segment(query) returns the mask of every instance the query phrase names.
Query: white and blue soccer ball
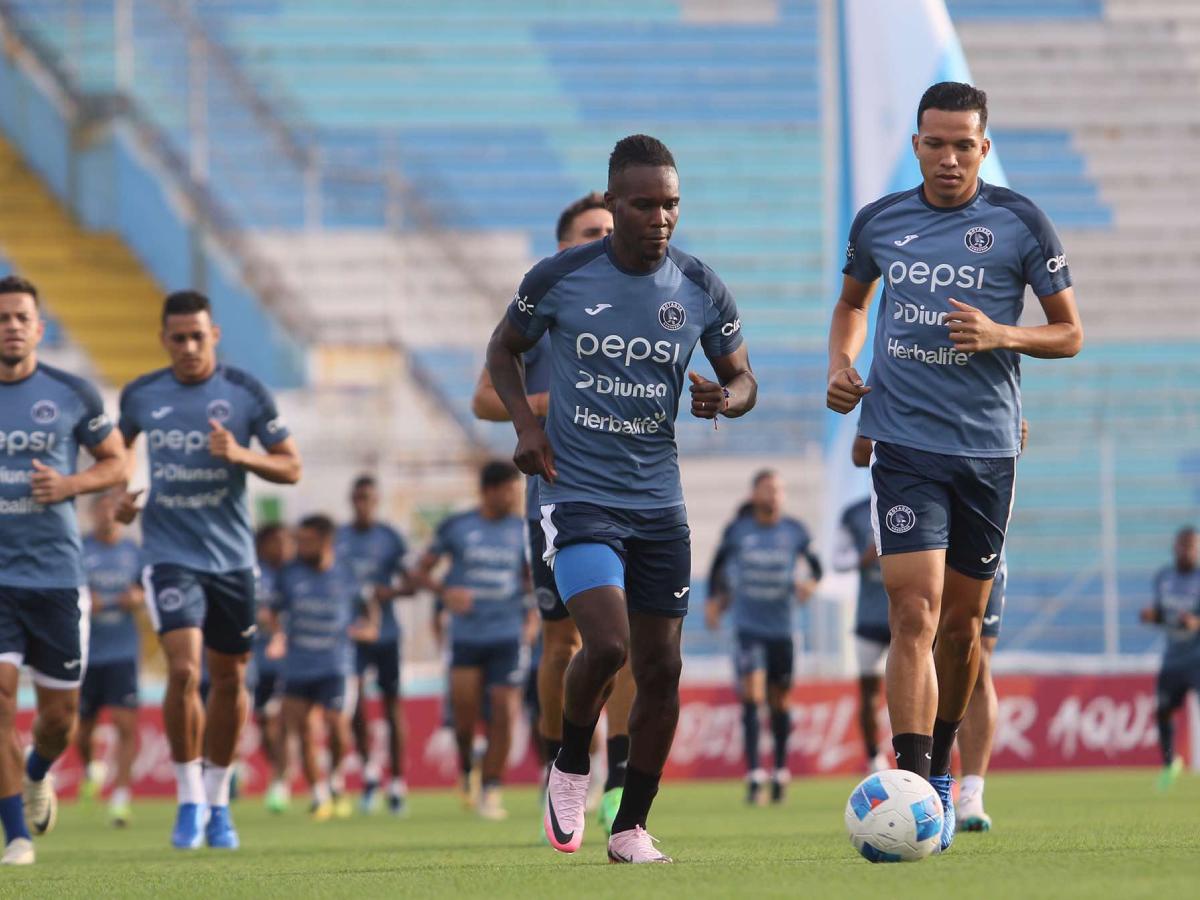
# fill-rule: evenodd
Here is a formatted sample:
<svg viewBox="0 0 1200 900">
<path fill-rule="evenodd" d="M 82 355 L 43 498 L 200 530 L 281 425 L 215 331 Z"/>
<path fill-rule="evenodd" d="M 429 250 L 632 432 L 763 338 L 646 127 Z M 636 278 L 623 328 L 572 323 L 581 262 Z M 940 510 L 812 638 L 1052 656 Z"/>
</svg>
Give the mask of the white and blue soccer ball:
<svg viewBox="0 0 1200 900">
<path fill-rule="evenodd" d="M 933 853 L 939 846 L 943 823 L 943 808 L 937 793 L 928 781 L 911 772 L 893 769 L 872 774 L 857 785 L 850 796 L 845 809 L 845 821 L 851 842 L 862 856 L 872 862 L 896 862 L 921 860 Z"/>
</svg>

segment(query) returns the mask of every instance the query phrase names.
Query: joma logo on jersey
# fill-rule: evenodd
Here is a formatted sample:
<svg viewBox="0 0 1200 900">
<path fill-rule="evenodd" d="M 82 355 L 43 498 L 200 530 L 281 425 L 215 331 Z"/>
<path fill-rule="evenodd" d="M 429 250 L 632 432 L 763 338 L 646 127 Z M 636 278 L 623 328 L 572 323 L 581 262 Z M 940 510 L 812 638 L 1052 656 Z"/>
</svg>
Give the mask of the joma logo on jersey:
<svg viewBox="0 0 1200 900">
<path fill-rule="evenodd" d="M 179 429 L 164 430 L 160 429 L 154 429 L 146 433 L 150 450 L 161 449 L 175 450 L 190 453 L 208 449 L 208 435 L 204 432 L 196 430 L 186 431 Z"/>
<path fill-rule="evenodd" d="M 970 266 L 955 267 L 944 263 L 932 266 L 927 262 L 918 260 L 907 266 L 902 260 L 892 262 L 888 269 L 888 282 L 892 285 L 902 284 L 906 282 L 915 285 L 929 284 L 929 290 L 932 294 L 939 288 L 953 285 L 962 288 L 972 288 L 982 291 L 985 281 L 985 268 Z"/>
<path fill-rule="evenodd" d="M 48 453 L 53 452 L 56 442 L 56 434 L 52 432 L 15 430 L 6 432 L 0 430 L 0 451 L 10 456 L 26 452 L 37 453 Z"/>
<path fill-rule="evenodd" d="M 678 363 L 681 355 L 681 344 L 663 340 L 652 343 L 647 339 L 639 337 L 628 340 L 619 335 L 609 335 L 601 338 L 591 333 L 580 333 L 576 340 L 576 348 L 577 358 L 582 359 L 599 354 L 612 359 L 623 359 L 626 366 L 639 361 L 650 360 L 656 363 L 674 365 Z"/>
</svg>

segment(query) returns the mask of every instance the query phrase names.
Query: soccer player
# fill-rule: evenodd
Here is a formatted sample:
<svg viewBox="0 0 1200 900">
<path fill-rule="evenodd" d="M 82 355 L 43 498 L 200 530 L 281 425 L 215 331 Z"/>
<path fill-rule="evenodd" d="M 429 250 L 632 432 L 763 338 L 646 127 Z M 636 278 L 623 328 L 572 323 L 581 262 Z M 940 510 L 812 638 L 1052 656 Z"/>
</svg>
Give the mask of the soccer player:
<svg viewBox="0 0 1200 900">
<path fill-rule="evenodd" d="M 268 390 L 249 373 L 217 362 L 220 328 L 213 321 L 209 299 L 195 291 L 180 291 L 166 296 L 161 315 L 161 341 L 171 365 L 136 379 L 121 392 L 119 427 L 129 448 L 145 432 L 151 484 L 142 524 L 147 606 L 167 660 L 168 678 L 162 713 L 177 777 L 178 811 L 170 842 L 179 849 L 197 848 L 206 840 L 209 847 L 235 849 L 239 842 L 228 807 L 232 763 L 247 710 L 245 675 L 256 628 L 255 552 L 246 495 L 248 472 L 276 484 L 294 484 L 300 479 L 301 458 Z M 205 709 L 199 694 L 202 646 L 205 652 L 212 685 Z M 127 523 L 136 517 L 138 492 L 126 491 L 118 517 Z M 266 452 L 248 447 L 254 437 Z"/>
<path fill-rule="evenodd" d="M 0 280 L 0 451 L 5 459 L 0 469 L 0 820 L 5 832 L 5 848 L 0 864 L 31 865 L 36 857 L 29 833 L 42 834 L 54 827 L 58 804 L 49 768 L 67 747 L 76 725 L 80 682 L 86 669 L 87 633 L 89 604 L 73 497 L 109 489 L 124 476 L 124 453 L 96 390 L 83 379 L 38 362 L 37 348 L 46 330 L 35 285 L 11 274 Z M 15 725 L 19 671 L 24 663 L 32 670 L 37 706 L 32 743 L 23 763 Z M 77 471 L 78 451 L 82 446 L 95 462 Z"/>
<path fill-rule="evenodd" d="M 567 667 L 582 645 L 579 633 L 559 595 L 553 573 L 543 558 L 546 538 L 540 524 L 539 478 L 529 475 L 526 484 L 526 511 L 533 582 L 542 625 L 542 652 L 536 669 L 539 712 L 539 729 L 548 771 L 561 745 L 563 700 Z M 621 799 L 629 748 L 628 722 L 636 689 L 628 663 L 619 670 L 607 702 L 607 773 L 599 815 L 600 824 L 609 832 Z M 569 205 L 559 216 L 556 232 L 559 251 L 600 240 L 613 232 L 613 219 L 602 194 L 594 191 Z M 549 334 L 545 332 L 535 345 L 523 355 L 529 403 L 544 424 L 548 407 L 550 371 Z M 495 390 L 486 367 L 479 377 L 472 406 L 476 417 L 490 421 L 510 421 L 509 413 Z"/>
<path fill-rule="evenodd" d="M 99 713 L 107 706 L 117 735 L 116 775 L 109 805 L 110 822 L 120 828 L 130 823 L 132 770 L 137 751 L 139 632 L 133 613 L 144 605 L 144 594 L 139 582 L 142 569 L 140 547 L 122 533 L 122 526 L 115 520 L 118 498 L 110 492 L 97 497 L 92 508 L 92 532 L 83 541 L 83 561 L 92 603 L 87 669 L 82 683 L 76 744 L 86 775 L 79 789 L 82 800 L 97 796 L 107 777 L 104 762 L 93 758 L 93 735 Z"/>
<path fill-rule="evenodd" d="M 382 609 L 377 640 L 355 645 L 356 703 L 353 709 L 353 730 L 357 748 L 364 765 L 364 779 L 361 807 L 364 812 L 373 812 L 381 780 L 380 764 L 372 759 L 364 689 L 368 670 L 372 671 L 382 696 L 384 713 L 387 724 L 391 779 L 388 790 L 388 810 L 396 816 L 406 812 L 405 751 L 406 732 L 401 693 L 401 657 L 402 637 L 395 610 L 395 599 L 411 594 L 404 563 L 408 545 L 392 526 L 378 520 L 379 494 L 377 481 L 365 474 L 355 480 L 351 488 L 352 521 L 338 528 L 336 539 L 337 557 L 351 568 L 361 585 Z"/>
<path fill-rule="evenodd" d="M 274 813 L 282 813 L 289 807 L 290 797 L 287 775 L 288 758 L 281 707 L 281 661 L 269 658 L 266 652 L 274 633 L 272 629 L 272 610 L 278 606 L 278 579 L 282 568 L 294 558 L 294 541 L 290 530 L 278 522 L 260 527 L 255 536 L 255 544 L 258 569 L 257 614 L 258 630 L 255 635 L 253 649 L 253 667 L 255 671 L 253 711 L 259 729 L 261 745 L 271 771 L 271 780 L 265 798 L 266 809 Z"/>
<path fill-rule="evenodd" d="M 520 474 L 510 462 L 491 462 L 480 473 L 480 507 L 445 519 L 439 527 L 432 544 L 419 561 L 417 579 L 440 596 L 450 614 L 450 683 L 452 711 L 464 791 L 469 792 L 475 731 L 486 696 L 490 709 L 487 724 L 487 749 L 482 762 L 482 786 L 478 806 L 478 815 L 495 821 L 508 817 L 499 793 L 511 745 L 511 732 L 520 714 L 520 702 L 528 660 L 528 647 L 533 617 L 528 605 L 529 569 L 525 555 L 524 523 L 518 514 L 520 499 Z M 448 556 L 450 568 L 439 584 L 431 579 L 433 569 Z"/>
<path fill-rule="evenodd" d="M 888 600 L 883 581 L 871 520 L 871 501 L 868 497 L 848 507 L 841 516 L 839 543 L 835 567 L 840 571 L 858 570 L 859 576 L 854 635 L 859 677 L 859 721 L 864 743 L 868 772 L 877 772 L 891 767 L 885 755 L 880 752 L 877 711 L 884 667 L 890 638 L 888 619 Z M 857 468 L 867 468 L 872 452 L 872 440 L 858 435 L 852 446 L 852 461 Z"/>
<path fill-rule="evenodd" d="M 615 675 L 629 657 L 638 690 L 629 722 L 631 744 L 624 791 L 608 845 L 610 860 L 635 863 L 668 862 L 644 828 L 678 722 L 681 627 L 690 589 L 690 538 L 679 475 L 674 425 L 685 380 L 691 379 L 691 414 L 706 419 L 742 416 L 754 406 L 756 390 L 734 300 L 718 277 L 695 258 L 669 247 L 680 209 L 679 177 L 670 150 L 653 137 L 634 135 L 618 141 L 610 157 L 606 203 L 614 218 L 614 232 L 604 240 L 565 250 L 529 271 L 489 343 L 487 369 L 519 436 L 514 458 L 523 472 L 542 478 L 540 500 L 548 563 L 584 642 L 567 671 L 562 745 L 548 779 L 544 825 L 552 847 L 574 853 L 582 842 L 589 771 L 588 745 Z M 522 357 L 549 330 L 551 375 L 546 428 L 527 401 Z M 697 342 L 714 367 L 719 384 L 687 370 Z"/>
<path fill-rule="evenodd" d="M 952 745 L 978 675 L 981 621 L 1003 546 L 1012 500 L 1020 431 L 1019 355 L 1060 358 L 1076 355 L 1083 341 L 1066 255 L 1047 217 L 1027 197 L 980 181 L 978 171 L 988 151 L 986 94 L 970 85 L 946 82 L 929 87 L 920 101 L 912 144 L 924 179 L 920 186 L 874 201 L 859 212 L 850 230 L 842 292 L 833 314 L 829 340 L 828 407 L 844 415 L 863 402 L 860 432 L 875 441 L 872 468 L 875 536 L 890 606 L 891 636 L 886 675 L 888 705 L 898 766 L 930 779 L 946 808 L 941 848 L 949 848 L 955 827 L 949 766 Z M 880 276 L 886 277 L 867 384 L 853 367 L 866 336 L 868 307 Z M 1047 324 L 1018 326 L 1027 284 L 1039 298 Z"/>
<path fill-rule="evenodd" d="M 299 740 L 303 772 L 312 793 L 311 817 L 318 822 L 328 821 L 335 813 L 334 793 L 342 762 L 351 745 L 350 720 L 356 683 L 352 673 L 352 641 L 371 642 L 378 636 L 378 605 L 364 589 L 349 564 L 337 558 L 335 550 L 335 524 L 325 515 L 313 515 L 302 520 L 297 528 L 297 558 L 282 569 L 277 583 L 278 607 L 271 612 L 273 636 L 266 655 L 282 661 L 284 687 L 283 714 L 288 735 Z M 311 712 L 320 709 L 328 739 L 330 756 L 328 778 L 321 778 Z"/>
<path fill-rule="evenodd" d="M 737 644 L 734 658 L 742 707 L 743 741 L 747 767 L 747 802 L 754 806 L 766 801 L 767 772 L 760 766 L 760 709 L 767 704 L 774 747 L 770 802 L 781 803 L 791 776 L 787 766 L 788 742 L 791 731 L 790 694 L 794 668 L 792 604 L 809 600 L 822 574 L 821 564 L 811 548 L 811 538 L 805 525 L 796 519 L 784 515 L 785 490 L 782 478 L 774 470 L 761 470 L 752 480 L 751 514 L 738 516 L 724 531 L 717 554 L 724 561 L 716 592 L 711 590 L 706 609 L 706 622 L 711 631 L 718 629 L 722 613 L 732 604 Z M 795 570 L 800 559 L 806 560 L 809 578 L 797 580 Z"/>
<path fill-rule="evenodd" d="M 1200 535 L 1193 526 L 1181 528 L 1174 539 L 1174 564 L 1160 570 L 1154 578 L 1154 603 L 1140 613 L 1142 622 L 1163 626 L 1166 636 L 1166 645 L 1157 682 L 1157 723 L 1164 767 L 1159 777 L 1158 788 L 1165 791 L 1170 788 L 1183 768 L 1183 760 L 1175 755 L 1173 717 L 1182 705 L 1189 690 L 1200 692 Z"/>
</svg>

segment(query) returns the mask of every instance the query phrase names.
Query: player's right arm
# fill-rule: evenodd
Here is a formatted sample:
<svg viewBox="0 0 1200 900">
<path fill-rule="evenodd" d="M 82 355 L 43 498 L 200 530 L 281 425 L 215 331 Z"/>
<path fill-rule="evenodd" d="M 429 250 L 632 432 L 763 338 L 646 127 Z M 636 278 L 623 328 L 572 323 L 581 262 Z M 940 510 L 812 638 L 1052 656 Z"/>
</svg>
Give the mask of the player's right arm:
<svg viewBox="0 0 1200 900">
<path fill-rule="evenodd" d="M 1163 574 L 1159 573 L 1155 578 L 1153 586 L 1153 600 L 1151 605 L 1141 610 L 1140 619 L 1144 624 L 1163 624 L 1162 588 Z"/>
<path fill-rule="evenodd" d="M 733 527 L 731 523 L 726 529 L 711 564 L 709 574 L 709 591 L 705 607 L 705 622 L 708 630 L 714 631 L 719 629 L 721 617 L 728 608 L 730 601 L 729 587 L 726 571 L 732 548 L 730 538 Z"/>
<path fill-rule="evenodd" d="M 479 375 L 472 401 L 472 412 L 475 417 L 483 421 L 506 422 L 511 420 L 508 410 L 496 390 L 486 366 Z M 535 414 L 544 419 L 548 413 L 549 392 L 541 392 L 527 395 L 527 399 Z"/>
<path fill-rule="evenodd" d="M 869 306 L 878 280 L 866 284 L 849 274 L 844 274 L 841 293 L 834 310 L 830 329 L 828 350 L 829 356 L 827 394 L 827 407 L 841 414 L 850 413 L 858 404 L 862 396 L 870 391 L 853 365 L 864 344 L 867 335 Z"/>
</svg>

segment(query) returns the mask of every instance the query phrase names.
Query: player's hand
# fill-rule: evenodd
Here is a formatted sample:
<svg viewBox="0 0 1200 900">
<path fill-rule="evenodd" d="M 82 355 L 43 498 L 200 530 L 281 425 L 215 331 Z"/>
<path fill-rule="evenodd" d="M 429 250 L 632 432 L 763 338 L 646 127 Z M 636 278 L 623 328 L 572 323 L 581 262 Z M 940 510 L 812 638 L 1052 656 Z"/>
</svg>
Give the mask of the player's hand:
<svg viewBox="0 0 1200 900">
<path fill-rule="evenodd" d="M 870 392 L 871 388 L 865 384 L 853 366 L 833 372 L 827 384 L 827 407 L 835 412 L 846 414 L 852 411 L 858 404 L 863 396 Z"/>
<path fill-rule="evenodd" d="M 695 417 L 705 419 L 715 419 L 717 415 L 724 412 L 728 404 L 728 399 L 724 389 L 720 384 L 710 381 L 694 371 L 689 371 L 688 376 L 691 383 L 690 390 L 692 396 L 691 413 Z"/>
<path fill-rule="evenodd" d="M 360 618 L 353 623 L 348 629 L 348 636 L 354 641 L 360 643 L 374 643 L 378 638 L 379 629 L 376 625 L 368 620 Z"/>
<path fill-rule="evenodd" d="M 446 587 L 443 591 L 441 596 L 446 609 L 456 615 L 464 615 L 470 612 L 473 606 L 473 592 L 467 587 Z"/>
<path fill-rule="evenodd" d="M 209 450 L 210 455 L 234 465 L 239 465 L 243 449 L 233 434 L 215 419 L 210 419 Z"/>
<path fill-rule="evenodd" d="M 73 495 L 69 478 L 51 467 L 44 464 L 39 459 L 32 459 L 32 465 L 34 472 L 31 481 L 31 491 L 33 499 L 38 503 L 44 505 L 51 505 L 70 499 Z"/>
<path fill-rule="evenodd" d="M 1200 616 L 1189 612 L 1184 612 L 1180 618 L 1180 625 L 1187 630 L 1193 632 L 1200 632 Z"/>
<path fill-rule="evenodd" d="M 136 587 L 131 587 L 122 593 L 117 600 L 117 604 L 124 612 L 132 612 L 144 604 L 144 595 L 141 589 Z"/>
<path fill-rule="evenodd" d="M 1147 624 L 1156 624 L 1158 621 L 1157 611 L 1152 607 L 1146 607 L 1141 610 L 1139 616 L 1141 622 Z"/>
<path fill-rule="evenodd" d="M 286 636 L 284 632 L 280 631 L 273 634 L 265 650 L 265 655 L 268 660 L 279 660 L 284 658 L 286 654 Z"/>
<path fill-rule="evenodd" d="M 513 458 L 515 464 L 524 474 L 540 476 L 552 484 L 556 479 L 557 473 L 554 460 L 554 451 L 544 429 L 539 425 L 532 425 L 519 433 L 517 446 Z"/>
<path fill-rule="evenodd" d="M 1003 326 L 998 325 L 979 309 L 951 298 L 948 301 L 955 310 L 947 315 L 945 322 L 949 330 L 949 336 L 956 350 L 963 352 L 981 352 L 994 350 L 1003 346 L 1002 334 Z"/>
<path fill-rule="evenodd" d="M 133 522 L 139 511 L 137 500 L 143 492 L 142 488 L 135 491 L 122 491 L 118 501 L 117 509 L 114 516 L 116 520 L 122 524 L 127 525 Z"/>
<path fill-rule="evenodd" d="M 809 601 L 816 591 L 816 582 L 808 579 L 797 581 L 795 586 L 795 590 L 798 603 L 805 604 Z"/>
<path fill-rule="evenodd" d="M 1022 453 L 1024 452 L 1027 444 L 1029 432 L 1029 424 L 1027 419 L 1022 418 L 1020 424 L 1020 439 L 1019 448 Z"/>
</svg>

